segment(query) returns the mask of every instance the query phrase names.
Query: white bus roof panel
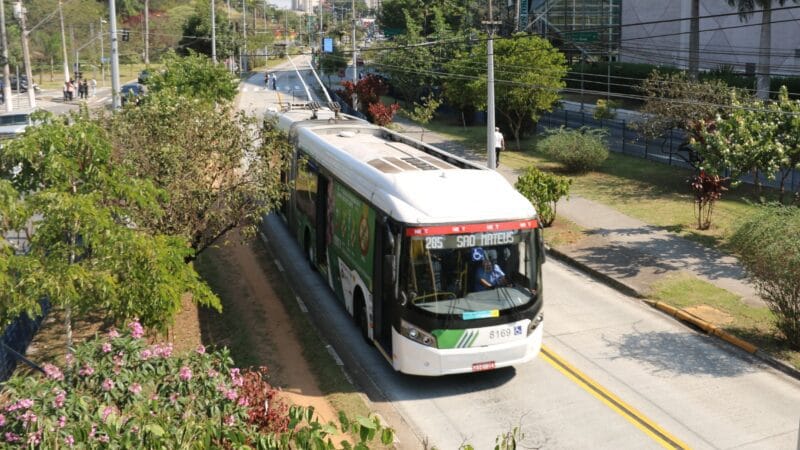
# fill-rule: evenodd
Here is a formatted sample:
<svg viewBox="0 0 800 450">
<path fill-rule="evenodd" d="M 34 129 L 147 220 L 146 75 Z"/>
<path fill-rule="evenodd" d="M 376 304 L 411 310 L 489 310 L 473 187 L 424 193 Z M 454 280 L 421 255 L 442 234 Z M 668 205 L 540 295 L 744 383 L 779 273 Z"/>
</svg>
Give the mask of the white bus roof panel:
<svg viewBox="0 0 800 450">
<path fill-rule="evenodd" d="M 533 206 L 497 172 L 483 168 L 456 156 L 357 119 L 349 118 L 333 123 L 329 120 L 330 110 L 318 111 L 318 120 L 308 121 L 311 111 L 292 111 L 279 117 L 280 127 L 288 130 L 293 124 L 299 147 L 342 180 L 346 181 L 355 191 L 397 220 L 411 224 L 465 223 L 512 220 L 532 217 L 536 214 Z"/>
</svg>

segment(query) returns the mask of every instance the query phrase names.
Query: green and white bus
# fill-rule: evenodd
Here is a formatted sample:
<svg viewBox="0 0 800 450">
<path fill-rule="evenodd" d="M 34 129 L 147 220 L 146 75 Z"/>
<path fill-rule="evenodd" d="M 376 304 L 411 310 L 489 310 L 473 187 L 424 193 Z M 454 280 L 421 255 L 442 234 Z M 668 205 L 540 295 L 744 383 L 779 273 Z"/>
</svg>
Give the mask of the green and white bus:
<svg viewBox="0 0 800 450">
<path fill-rule="evenodd" d="M 374 344 L 398 372 L 431 376 L 488 370 L 525 363 L 539 354 L 543 333 L 541 264 L 545 261 L 542 233 L 534 207 L 499 174 L 432 146 L 352 117 L 339 115 L 325 109 L 317 111 L 301 110 L 268 113 L 278 118 L 278 127 L 286 132 L 294 149 L 290 172 L 285 174 L 292 192 L 281 213 L 313 267 L 323 276 L 370 343 Z M 505 276 L 495 276 L 496 285 L 481 285 L 479 271 L 488 258 L 493 269 L 500 269 Z"/>
</svg>

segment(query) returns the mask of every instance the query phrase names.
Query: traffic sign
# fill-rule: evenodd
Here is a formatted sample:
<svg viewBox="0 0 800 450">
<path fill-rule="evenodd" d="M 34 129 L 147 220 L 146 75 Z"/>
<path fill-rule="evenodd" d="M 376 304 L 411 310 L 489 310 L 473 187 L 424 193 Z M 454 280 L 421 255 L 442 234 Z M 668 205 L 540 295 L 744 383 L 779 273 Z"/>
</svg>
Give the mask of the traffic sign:
<svg viewBox="0 0 800 450">
<path fill-rule="evenodd" d="M 583 43 L 592 42 L 597 42 L 599 38 L 598 32 L 594 31 L 574 31 L 570 32 L 566 32 L 566 38 L 574 42 L 585 42 Z"/>
</svg>

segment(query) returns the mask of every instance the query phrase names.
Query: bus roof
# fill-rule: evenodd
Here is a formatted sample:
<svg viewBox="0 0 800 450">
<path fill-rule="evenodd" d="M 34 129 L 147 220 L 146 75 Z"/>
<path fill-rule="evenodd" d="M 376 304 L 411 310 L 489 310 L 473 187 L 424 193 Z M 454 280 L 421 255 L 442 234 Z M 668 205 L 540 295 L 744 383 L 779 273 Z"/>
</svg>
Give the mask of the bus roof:
<svg viewBox="0 0 800 450">
<path fill-rule="evenodd" d="M 324 109 L 316 112 L 317 119 L 311 119 L 311 110 L 298 110 L 280 113 L 278 117 L 280 128 L 287 130 L 302 150 L 359 194 L 396 220 L 413 225 L 486 222 L 533 218 L 536 212 L 530 202 L 513 188 L 500 174 L 442 150 L 359 119 L 341 115 L 335 120 L 331 111 Z"/>
</svg>

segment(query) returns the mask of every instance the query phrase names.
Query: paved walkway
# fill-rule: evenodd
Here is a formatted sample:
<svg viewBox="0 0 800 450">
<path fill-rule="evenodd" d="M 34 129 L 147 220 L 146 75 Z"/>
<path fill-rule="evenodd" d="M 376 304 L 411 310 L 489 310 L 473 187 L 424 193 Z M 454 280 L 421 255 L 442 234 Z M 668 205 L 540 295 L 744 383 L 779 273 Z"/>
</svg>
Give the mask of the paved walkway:
<svg viewBox="0 0 800 450">
<path fill-rule="evenodd" d="M 623 214 L 607 206 L 573 194 L 569 199 L 558 203 L 558 214 L 586 230 L 586 238 L 575 244 L 554 248 L 555 252 L 575 261 L 591 272 L 608 279 L 635 295 L 646 296 L 652 289 L 654 283 L 668 276 L 687 272 L 741 297 L 745 303 L 755 306 L 766 306 L 746 279 L 744 271 L 736 258 L 711 249 Z M 474 152 L 446 137 L 427 130 L 424 134 L 424 141 L 474 161 L 485 163 L 485 155 Z M 419 139 L 421 134 L 420 127 L 400 119 L 395 122 L 403 133 Z M 513 183 L 519 175 L 518 170 L 501 165 L 497 170 Z"/>
</svg>

